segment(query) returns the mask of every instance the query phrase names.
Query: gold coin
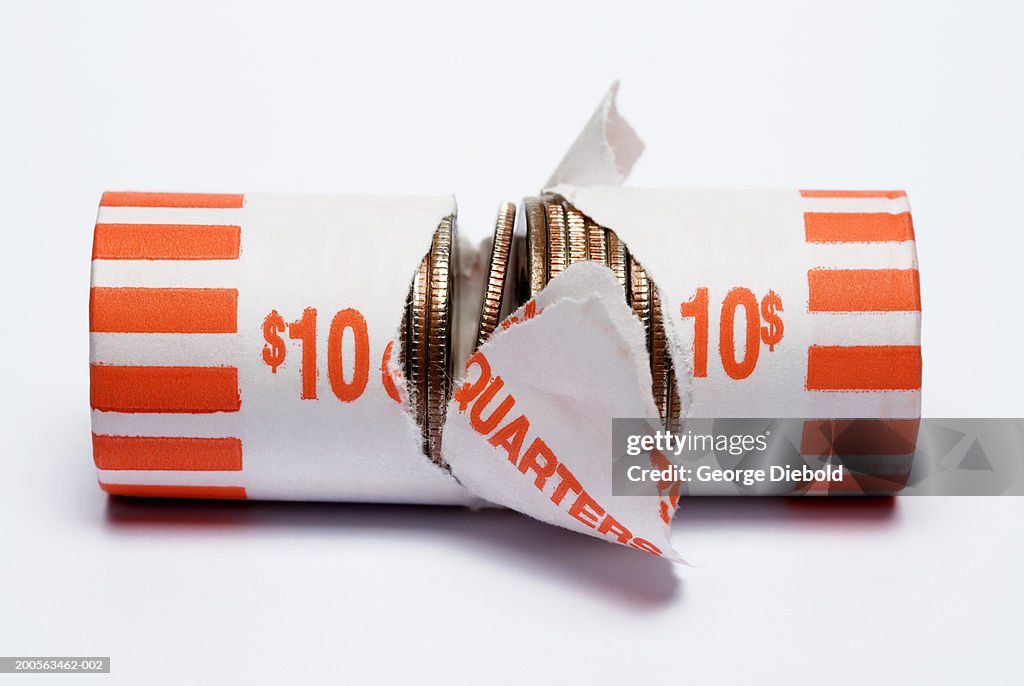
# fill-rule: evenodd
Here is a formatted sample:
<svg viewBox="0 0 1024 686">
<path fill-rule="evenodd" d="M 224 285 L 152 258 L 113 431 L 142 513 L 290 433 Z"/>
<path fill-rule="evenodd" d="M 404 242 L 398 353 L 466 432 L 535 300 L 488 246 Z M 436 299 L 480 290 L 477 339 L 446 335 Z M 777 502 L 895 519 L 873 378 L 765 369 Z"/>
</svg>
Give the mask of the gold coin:
<svg viewBox="0 0 1024 686">
<path fill-rule="evenodd" d="M 529 282 L 528 298 L 533 298 L 543 289 L 547 281 L 547 223 L 545 206 L 540 199 L 532 197 L 524 199 L 524 213 L 527 225 L 526 234 L 526 251 L 527 271 Z"/>
<path fill-rule="evenodd" d="M 566 225 L 564 210 L 560 201 L 550 197 L 545 200 L 545 205 L 548 230 L 548 268 L 547 278 L 548 282 L 562 272 L 568 265 L 568 253 Z"/>
<path fill-rule="evenodd" d="M 646 345 L 649 352 L 651 348 L 650 342 L 651 322 L 651 293 L 650 282 L 645 271 L 630 254 L 628 258 L 629 271 L 629 302 L 634 312 L 640 319 L 644 326 L 646 339 Z"/>
<path fill-rule="evenodd" d="M 441 223 L 435 233 L 430 252 L 430 281 L 428 309 L 427 364 L 426 374 L 427 388 L 427 454 L 437 464 L 444 465 L 441 455 L 441 433 L 451 392 L 452 366 L 451 344 L 452 304 L 454 300 L 454 273 L 453 264 L 454 228 L 452 218 L 445 218 Z"/>
<path fill-rule="evenodd" d="M 588 246 L 586 224 L 586 220 L 583 214 L 567 203 L 562 202 L 566 219 L 568 242 L 568 264 L 575 264 L 587 260 Z"/>
<path fill-rule="evenodd" d="M 624 247 L 618 239 L 617 235 L 611 229 L 604 229 L 608 257 L 607 264 L 623 288 L 627 303 L 631 302 L 630 293 L 628 269 L 628 264 Z"/>
<path fill-rule="evenodd" d="M 587 219 L 585 228 L 587 239 L 587 260 L 595 261 L 608 266 L 608 250 L 604 228 Z"/>
<path fill-rule="evenodd" d="M 430 255 L 428 253 L 422 260 L 410 288 L 404 328 L 403 353 L 408 390 L 416 421 L 423 432 L 423 448 L 426 453 L 427 390 L 426 385 L 427 351 L 427 304 L 429 292 Z"/>
<path fill-rule="evenodd" d="M 506 286 L 506 278 L 510 276 L 511 254 L 515 216 L 515 205 L 508 202 L 501 204 L 495 226 L 484 296 L 482 302 L 476 342 L 477 348 L 488 339 L 500 320 Z"/>
<path fill-rule="evenodd" d="M 673 432 L 679 432 L 681 424 L 681 403 L 677 387 L 676 386 L 674 369 L 670 355 L 667 363 L 668 367 L 667 381 L 669 391 L 665 422 L 667 429 Z"/>
<path fill-rule="evenodd" d="M 659 414 L 663 419 L 667 419 L 669 403 L 668 397 L 670 360 L 661 304 L 660 293 L 654 284 L 650 282 L 651 313 L 650 336 L 650 363 L 652 378 L 652 391 Z"/>
<path fill-rule="evenodd" d="M 630 302 L 634 311 L 644 324 L 646 335 L 646 341 L 652 378 L 652 392 L 659 415 L 662 419 L 665 427 L 674 430 L 679 426 L 678 417 L 680 406 L 678 392 L 675 386 L 674 373 L 668 342 L 660 294 L 656 286 L 636 260 L 630 254 L 629 259 L 630 287 Z"/>
</svg>

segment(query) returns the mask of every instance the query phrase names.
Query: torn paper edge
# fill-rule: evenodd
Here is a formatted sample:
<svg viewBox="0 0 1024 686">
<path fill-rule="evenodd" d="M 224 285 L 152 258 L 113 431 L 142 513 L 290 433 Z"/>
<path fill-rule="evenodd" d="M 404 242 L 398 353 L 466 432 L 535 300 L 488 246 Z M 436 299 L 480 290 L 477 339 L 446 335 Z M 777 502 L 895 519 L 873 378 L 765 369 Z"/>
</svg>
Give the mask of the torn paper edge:
<svg viewBox="0 0 1024 686">
<path fill-rule="evenodd" d="M 619 114 L 616 105 L 619 82 L 615 80 L 610 88 L 545 185 L 550 188 L 561 184 L 584 185 L 619 185 L 625 181 L 644 149 L 644 144 L 630 124 Z"/>
</svg>

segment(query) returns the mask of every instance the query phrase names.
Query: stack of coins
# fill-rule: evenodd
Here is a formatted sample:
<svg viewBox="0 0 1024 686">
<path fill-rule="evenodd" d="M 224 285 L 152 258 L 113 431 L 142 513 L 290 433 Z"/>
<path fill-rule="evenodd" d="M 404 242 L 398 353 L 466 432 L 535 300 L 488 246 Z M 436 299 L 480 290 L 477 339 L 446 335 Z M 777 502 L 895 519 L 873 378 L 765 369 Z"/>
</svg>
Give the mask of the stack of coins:
<svg viewBox="0 0 1024 686">
<path fill-rule="evenodd" d="M 515 233 L 516 207 L 511 203 L 504 203 L 498 212 L 478 323 L 476 347 L 486 341 L 504 317 L 533 297 L 566 268 L 581 261 L 593 261 L 608 267 L 622 286 L 625 300 L 643 323 L 652 376 L 652 393 L 665 427 L 677 429 L 681 407 L 676 387 L 659 291 L 638 261 L 612 230 L 598 225 L 560 197 L 549 195 L 524 199 L 525 229 Z M 435 463 L 446 467 L 441 457 L 441 433 L 452 389 L 453 367 L 452 336 L 455 287 L 454 225 L 452 219 L 445 219 L 436 230 L 429 253 L 425 255 L 413 279 L 401 328 L 402 358 L 415 417 L 423 433 L 423 450 Z"/>
<path fill-rule="evenodd" d="M 445 218 L 435 231 L 430 250 L 424 257 L 412 282 L 400 333 L 402 354 L 411 402 L 417 423 L 423 434 L 423 450 L 435 463 L 444 466 L 441 456 L 441 431 L 452 389 L 452 336 L 453 312 L 452 305 L 455 300 L 455 240 L 453 219 Z"/>
<path fill-rule="evenodd" d="M 539 198 L 524 199 L 525 235 L 518 244 L 514 245 L 525 265 L 525 291 L 523 300 L 534 297 L 553 278 L 573 264 L 584 261 L 595 261 L 608 267 L 622 286 L 625 299 L 644 325 L 652 375 L 652 392 L 661 417 L 666 427 L 676 429 L 681 410 L 668 343 L 659 292 L 643 268 L 613 231 L 597 224 L 559 196 L 546 195 Z"/>
</svg>

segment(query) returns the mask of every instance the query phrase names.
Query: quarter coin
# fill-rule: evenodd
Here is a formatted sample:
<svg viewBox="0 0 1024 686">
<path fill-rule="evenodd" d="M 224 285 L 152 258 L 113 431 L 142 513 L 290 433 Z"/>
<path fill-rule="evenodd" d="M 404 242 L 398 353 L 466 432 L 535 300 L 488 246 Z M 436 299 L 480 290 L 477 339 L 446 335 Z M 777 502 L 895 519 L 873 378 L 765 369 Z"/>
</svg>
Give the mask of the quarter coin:
<svg viewBox="0 0 1024 686">
<path fill-rule="evenodd" d="M 532 197 L 524 199 L 524 213 L 527 225 L 526 234 L 526 242 L 527 272 L 529 283 L 528 297 L 533 298 L 543 289 L 547 281 L 547 226 L 546 209 L 543 203 L 539 198 Z"/>
<path fill-rule="evenodd" d="M 444 465 L 441 455 L 441 433 L 450 396 L 452 374 L 451 335 L 454 270 L 453 265 L 454 226 L 452 218 L 446 218 L 441 223 L 435 233 L 430 252 L 430 275 L 428 308 L 426 392 L 427 402 L 427 454 L 437 464 Z"/>
<path fill-rule="evenodd" d="M 488 339 L 500 320 L 506 286 L 506 278 L 510 276 L 511 252 L 515 219 L 515 205 L 509 202 L 502 204 L 499 210 L 494 232 L 484 296 L 482 301 L 476 341 L 477 348 Z"/>
<path fill-rule="evenodd" d="M 548 268 L 547 281 L 553 279 L 568 266 L 568 242 L 564 209 L 561 202 L 549 196 L 545 201 L 548 232 L 548 248 L 547 252 L 548 258 Z"/>
</svg>

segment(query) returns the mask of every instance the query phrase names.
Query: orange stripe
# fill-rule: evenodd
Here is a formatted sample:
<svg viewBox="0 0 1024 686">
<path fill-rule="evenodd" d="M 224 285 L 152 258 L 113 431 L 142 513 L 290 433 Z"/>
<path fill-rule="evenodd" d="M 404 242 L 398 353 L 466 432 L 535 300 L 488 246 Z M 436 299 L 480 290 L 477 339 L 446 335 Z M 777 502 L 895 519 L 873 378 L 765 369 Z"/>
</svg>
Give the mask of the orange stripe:
<svg viewBox="0 0 1024 686">
<path fill-rule="evenodd" d="M 91 402 L 93 410 L 135 413 L 156 412 L 206 413 L 222 411 L 237 411 L 240 406 L 237 369 L 232 367 L 111 366 L 94 364 L 90 366 L 91 388 Z"/>
<path fill-rule="evenodd" d="M 192 288 L 163 288 L 93 287 L 90 294 L 90 332 L 155 333 L 237 333 L 237 303 L 238 293 L 236 289 Z"/>
<path fill-rule="evenodd" d="M 859 390 L 918 390 L 921 385 L 921 354 L 919 346 L 809 346 L 806 389 L 832 391 Z"/>
<path fill-rule="evenodd" d="M 235 225 L 129 224 L 114 224 L 98 223 L 95 227 L 92 259 L 203 260 L 226 259 L 238 259 L 240 250 L 240 227 Z"/>
<path fill-rule="evenodd" d="M 890 269 L 868 270 L 845 270 L 813 269 L 808 271 L 808 281 L 809 293 L 808 310 L 814 312 L 920 311 L 919 272 L 915 269 L 902 270 Z"/>
<path fill-rule="evenodd" d="M 920 419 L 848 419 L 844 420 L 808 420 L 804 422 L 800 451 L 802 455 L 822 457 L 837 456 L 868 456 L 883 455 L 888 456 L 907 455 L 915 452 Z"/>
<path fill-rule="evenodd" d="M 108 470 L 171 470 L 194 471 L 238 471 L 242 469 L 242 444 L 238 438 L 151 437 L 133 436 L 114 436 L 93 434 L 93 455 L 97 468 Z"/>
<path fill-rule="evenodd" d="M 915 239 L 910 212 L 894 213 L 837 213 L 805 212 L 804 216 L 806 241 L 814 243 L 907 241 Z"/>
<path fill-rule="evenodd" d="M 895 198 L 906 197 L 906 192 L 902 190 L 893 190 L 889 191 L 875 190 L 856 190 L 852 191 L 832 190 L 800 190 L 800 196 L 807 198 L 888 198 L 893 199 Z"/>
<path fill-rule="evenodd" d="M 109 494 L 120 496 L 180 498 L 229 499 L 247 499 L 245 488 L 236 486 L 189 486 L 167 485 L 112 484 L 100 482 L 100 487 Z"/>
<path fill-rule="evenodd" d="M 175 193 L 116 192 L 109 191 L 102 194 L 100 206 L 186 208 L 242 208 L 244 196 L 240 194 Z"/>
</svg>

